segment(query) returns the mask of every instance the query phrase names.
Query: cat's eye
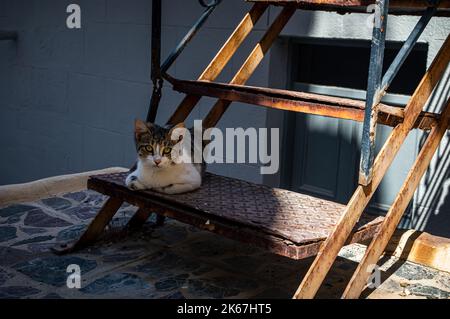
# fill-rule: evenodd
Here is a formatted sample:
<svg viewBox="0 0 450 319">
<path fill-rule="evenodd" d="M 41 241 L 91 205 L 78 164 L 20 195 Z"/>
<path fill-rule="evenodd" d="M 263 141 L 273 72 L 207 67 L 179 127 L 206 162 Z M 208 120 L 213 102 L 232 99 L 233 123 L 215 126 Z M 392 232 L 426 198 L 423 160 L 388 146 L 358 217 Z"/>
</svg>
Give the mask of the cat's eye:
<svg viewBox="0 0 450 319">
<path fill-rule="evenodd" d="M 171 153 L 172 149 L 171 147 L 165 147 L 163 150 L 163 154 L 166 155 Z"/>
<path fill-rule="evenodd" d="M 146 147 L 145 145 L 145 151 L 149 153 L 153 153 L 153 147 L 151 145 L 147 145 Z"/>
</svg>

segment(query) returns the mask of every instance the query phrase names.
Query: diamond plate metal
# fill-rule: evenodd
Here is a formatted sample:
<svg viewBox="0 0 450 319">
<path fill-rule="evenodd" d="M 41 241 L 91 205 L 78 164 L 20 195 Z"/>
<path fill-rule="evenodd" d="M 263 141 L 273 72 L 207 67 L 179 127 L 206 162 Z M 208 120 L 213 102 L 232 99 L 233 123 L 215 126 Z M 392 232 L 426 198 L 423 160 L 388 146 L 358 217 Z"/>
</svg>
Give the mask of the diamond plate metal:
<svg viewBox="0 0 450 319">
<path fill-rule="evenodd" d="M 138 192 L 149 195 L 149 200 L 154 197 L 166 200 L 173 205 L 196 210 L 214 216 L 218 216 L 239 225 L 243 225 L 258 229 L 262 232 L 285 239 L 296 244 L 304 244 L 324 240 L 333 229 L 344 210 L 344 205 L 315 197 L 286 190 L 269 187 L 240 180 L 207 173 L 200 189 L 188 193 L 173 195 L 164 194 L 149 190 Z M 91 178 L 124 187 L 126 173 L 99 175 Z M 360 229 L 380 222 L 379 218 L 374 220 L 372 216 L 367 224 L 367 218 L 356 227 Z"/>
</svg>

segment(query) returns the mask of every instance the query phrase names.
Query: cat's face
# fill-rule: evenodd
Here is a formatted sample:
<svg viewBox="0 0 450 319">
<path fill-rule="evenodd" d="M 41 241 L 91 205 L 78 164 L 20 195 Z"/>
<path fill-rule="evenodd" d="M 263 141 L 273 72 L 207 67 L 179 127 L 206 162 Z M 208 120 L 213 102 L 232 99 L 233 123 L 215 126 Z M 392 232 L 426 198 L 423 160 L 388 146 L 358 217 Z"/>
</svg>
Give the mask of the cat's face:
<svg viewBox="0 0 450 319">
<path fill-rule="evenodd" d="M 169 129 L 157 125 L 152 123 L 146 123 L 140 120 L 135 120 L 135 140 L 137 152 L 140 159 L 144 164 L 159 168 L 165 168 L 175 164 L 173 156 L 177 152 L 173 152 L 174 148 L 178 142 L 180 142 L 183 136 L 179 135 L 175 140 L 172 140 L 174 130 L 178 128 L 184 128 L 184 123 L 180 123 Z"/>
</svg>

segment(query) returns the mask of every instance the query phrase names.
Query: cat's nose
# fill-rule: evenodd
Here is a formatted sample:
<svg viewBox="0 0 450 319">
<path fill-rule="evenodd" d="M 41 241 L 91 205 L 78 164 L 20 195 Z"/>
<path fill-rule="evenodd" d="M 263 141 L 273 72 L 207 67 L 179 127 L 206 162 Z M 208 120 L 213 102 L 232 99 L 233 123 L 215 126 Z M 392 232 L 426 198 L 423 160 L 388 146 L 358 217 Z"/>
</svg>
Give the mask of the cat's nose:
<svg viewBox="0 0 450 319">
<path fill-rule="evenodd" d="M 161 159 L 154 159 L 154 161 L 157 167 L 161 162 Z"/>
</svg>

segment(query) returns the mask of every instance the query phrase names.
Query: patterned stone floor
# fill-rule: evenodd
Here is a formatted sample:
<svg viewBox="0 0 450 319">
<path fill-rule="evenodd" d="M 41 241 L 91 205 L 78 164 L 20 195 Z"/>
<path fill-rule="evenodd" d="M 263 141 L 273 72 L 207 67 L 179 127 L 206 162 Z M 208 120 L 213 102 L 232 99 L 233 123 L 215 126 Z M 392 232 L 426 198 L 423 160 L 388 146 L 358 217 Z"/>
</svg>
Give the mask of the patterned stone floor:
<svg viewBox="0 0 450 319">
<path fill-rule="evenodd" d="M 135 210 L 132 206 L 124 205 L 114 219 L 100 243 L 89 249 L 66 256 L 55 256 L 48 249 L 58 242 L 64 242 L 78 237 L 86 225 L 102 205 L 106 198 L 94 192 L 84 191 L 50 198 L 30 203 L 11 205 L 0 209 L 0 298 L 251 298 L 290 298 L 313 259 L 294 261 L 202 231 L 169 219 L 163 227 L 153 229 L 151 220 L 141 230 L 125 235 L 119 231 Z M 450 298 L 450 274 L 391 258 L 385 260 L 382 267 L 381 286 L 374 290 L 366 290 L 362 296 L 372 298 Z M 318 293 L 320 298 L 338 298 L 364 250 L 363 245 L 351 245 L 342 251 L 326 282 Z M 70 263 L 80 265 L 82 284 L 80 289 L 67 288 L 67 267 Z"/>
</svg>

